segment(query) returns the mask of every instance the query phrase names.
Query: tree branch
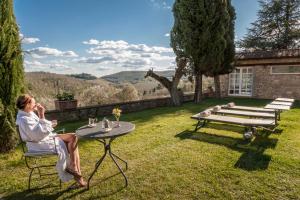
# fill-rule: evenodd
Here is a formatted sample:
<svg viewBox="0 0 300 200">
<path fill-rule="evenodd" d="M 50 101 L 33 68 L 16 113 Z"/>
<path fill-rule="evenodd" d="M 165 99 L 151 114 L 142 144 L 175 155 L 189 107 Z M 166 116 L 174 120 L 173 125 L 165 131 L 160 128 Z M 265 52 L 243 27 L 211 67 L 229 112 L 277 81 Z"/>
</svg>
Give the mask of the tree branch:
<svg viewBox="0 0 300 200">
<path fill-rule="evenodd" d="M 151 77 L 158 81 L 159 82 L 165 87 L 166 87 L 169 91 L 172 85 L 172 82 L 168 79 L 165 77 L 157 75 L 154 71 L 153 73 L 153 69 L 149 69 L 149 70 L 145 76 L 145 78 L 150 77 Z"/>
</svg>

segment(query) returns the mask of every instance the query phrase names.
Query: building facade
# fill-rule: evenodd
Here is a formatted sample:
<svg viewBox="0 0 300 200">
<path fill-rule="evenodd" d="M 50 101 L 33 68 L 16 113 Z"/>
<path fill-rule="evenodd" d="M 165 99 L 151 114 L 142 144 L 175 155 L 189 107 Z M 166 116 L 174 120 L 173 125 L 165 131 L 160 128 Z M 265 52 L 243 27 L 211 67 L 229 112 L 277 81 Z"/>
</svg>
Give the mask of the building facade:
<svg viewBox="0 0 300 200">
<path fill-rule="evenodd" d="M 229 74 L 221 76 L 221 95 L 224 97 L 232 96 L 239 97 L 249 97 L 267 99 L 273 99 L 279 97 L 293 98 L 300 100 L 300 49 L 296 49 L 292 50 L 268 51 L 259 51 L 243 53 L 238 53 L 236 56 L 235 66 L 236 66 L 235 70 Z"/>
</svg>

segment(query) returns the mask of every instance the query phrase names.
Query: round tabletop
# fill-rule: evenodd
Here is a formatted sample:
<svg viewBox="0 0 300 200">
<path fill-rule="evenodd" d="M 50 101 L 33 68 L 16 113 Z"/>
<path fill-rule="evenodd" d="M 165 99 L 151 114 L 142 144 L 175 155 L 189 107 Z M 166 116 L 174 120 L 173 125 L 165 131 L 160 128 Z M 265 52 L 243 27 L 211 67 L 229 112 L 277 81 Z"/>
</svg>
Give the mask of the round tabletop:
<svg viewBox="0 0 300 200">
<path fill-rule="evenodd" d="M 77 129 L 75 133 L 79 138 L 94 139 L 101 139 L 118 137 L 129 133 L 135 129 L 135 125 L 133 123 L 121 121 L 119 122 L 120 126 L 118 127 L 117 127 L 115 122 L 111 130 L 107 132 L 106 130 L 102 128 L 102 123 L 100 122 L 96 123 L 94 127 L 90 127 L 87 125 L 81 127 Z"/>
</svg>

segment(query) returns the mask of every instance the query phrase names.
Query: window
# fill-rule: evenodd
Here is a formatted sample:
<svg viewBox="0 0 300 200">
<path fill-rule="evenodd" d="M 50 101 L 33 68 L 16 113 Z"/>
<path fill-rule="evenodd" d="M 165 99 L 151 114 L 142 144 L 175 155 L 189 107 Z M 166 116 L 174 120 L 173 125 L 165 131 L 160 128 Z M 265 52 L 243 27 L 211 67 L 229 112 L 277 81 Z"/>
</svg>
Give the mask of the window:
<svg viewBox="0 0 300 200">
<path fill-rule="evenodd" d="M 300 68 L 299 64 L 298 66 L 296 65 L 290 66 L 286 65 L 288 66 L 272 66 L 271 69 L 271 74 L 300 74 Z"/>
<path fill-rule="evenodd" d="M 250 67 L 244 67 L 242 68 L 236 68 L 233 72 L 229 74 L 229 95 L 252 96 L 252 81 L 253 77 L 252 68 Z"/>
</svg>

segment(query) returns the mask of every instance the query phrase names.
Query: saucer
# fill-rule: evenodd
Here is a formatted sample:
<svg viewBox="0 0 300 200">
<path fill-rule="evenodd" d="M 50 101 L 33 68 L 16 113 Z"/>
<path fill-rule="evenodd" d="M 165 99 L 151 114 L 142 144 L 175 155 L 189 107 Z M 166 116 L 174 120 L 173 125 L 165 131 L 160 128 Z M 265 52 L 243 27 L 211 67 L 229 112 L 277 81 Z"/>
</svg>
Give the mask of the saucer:
<svg viewBox="0 0 300 200">
<path fill-rule="evenodd" d="M 86 126 L 91 127 L 95 127 L 97 125 L 95 124 L 89 124 Z"/>
<path fill-rule="evenodd" d="M 112 128 L 105 128 L 104 127 L 103 132 L 108 132 L 112 130 Z"/>
</svg>

